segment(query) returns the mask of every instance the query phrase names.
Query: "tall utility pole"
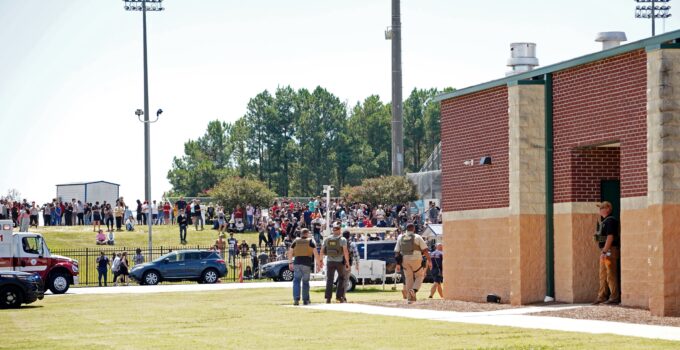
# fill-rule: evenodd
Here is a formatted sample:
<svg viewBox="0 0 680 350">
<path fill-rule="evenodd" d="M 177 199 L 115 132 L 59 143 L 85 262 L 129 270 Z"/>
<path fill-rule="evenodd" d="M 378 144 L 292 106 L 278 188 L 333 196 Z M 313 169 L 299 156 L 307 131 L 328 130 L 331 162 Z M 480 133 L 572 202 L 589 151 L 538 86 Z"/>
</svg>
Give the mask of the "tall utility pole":
<svg viewBox="0 0 680 350">
<path fill-rule="evenodd" d="M 144 93 L 144 108 L 143 113 L 144 133 L 145 177 L 145 200 L 148 201 L 147 210 L 149 261 L 152 257 L 152 212 L 151 208 L 152 204 L 150 161 L 150 123 L 157 121 L 149 121 L 148 81 L 147 56 L 147 44 L 146 11 L 163 11 L 162 0 L 143 0 L 139 1 L 125 0 L 125 11 L 141 11 L 143 23 L 143 71 Z M 137 111 L 136 113 L 139 119 L 142 111 Z M 157 116 L 163 111 L 159 110 Z"/>
<path fill-rule="evenodd" d="M 635 13 L 635 18 L 651 18 L 652 36 L 655 36 L 655 19 L 660 18 L 664 19 L 671 17 L 670 10 L 671 6 L 667 5 L 671 0 L 634 0 L 639 4 L 652 4 L 639 6 L 641 5 L 636 6 Z M 655 4 L 660 3 L 666 4 L 659 7 Z"/>
<path fill-rule="evenodd" d="M 402 88 L 401 42 L 400 0 L 392 0 L 392 21 L 391 26 L 385 33 L 386 40 L 391 40 L 392 48 L 392 120 L 391 127 L 392 145 L 391 149 L 392 153 L 391 159 L 392 165 L 392 175 L 403 175 L 404 154 L 403 145 L 403 123 Z"/>
</svg>

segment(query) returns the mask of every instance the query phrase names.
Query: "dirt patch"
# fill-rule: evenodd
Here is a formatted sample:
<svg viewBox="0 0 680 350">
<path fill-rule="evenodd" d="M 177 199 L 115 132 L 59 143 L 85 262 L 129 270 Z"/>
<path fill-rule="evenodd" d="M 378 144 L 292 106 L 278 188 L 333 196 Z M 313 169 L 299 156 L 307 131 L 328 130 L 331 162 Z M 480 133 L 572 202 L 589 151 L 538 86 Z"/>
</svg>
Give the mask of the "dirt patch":
<svg viewBox="0 0 680 350">
<path fill-rule="evenodd" d="M 652 316 L 649 310 L 645 310 L 619 306 L 600 305 L 596 306 L 585 306 L 580 308 L 556 311 L 549 311 L 530 314 L 536 316 L 543 316 L 560 317 L 576 319 L 598 320 L 653 325 L 680 327 L 680 317 L 662 317 Z"/>
<path fill-rule="evenodd" d="M 424 309 L 444 311 L 469 312 L 478 312 L 502 310 L 516 308 L 508 304 L 484 303 L 469 302 L 452 300 L 428 299 L 424 299 L 408 305 L 404 300 L 384 302 L 373 302 L 363 303 L 365 304 L 388 307 L 411 309 Z"/>
</svg>

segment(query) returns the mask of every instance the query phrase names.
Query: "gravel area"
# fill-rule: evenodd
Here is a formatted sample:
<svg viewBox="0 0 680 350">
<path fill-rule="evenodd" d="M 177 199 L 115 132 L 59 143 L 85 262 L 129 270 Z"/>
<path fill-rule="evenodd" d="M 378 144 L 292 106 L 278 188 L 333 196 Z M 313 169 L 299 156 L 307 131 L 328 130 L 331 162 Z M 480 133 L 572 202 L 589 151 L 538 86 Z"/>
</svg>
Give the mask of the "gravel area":
<svg viewBox="0 0 680 350">
<path fill-rule="evenodd" d="M 573 309 L 557 311 L 549 311 L 530 314 L 536 316 L 541 316 L 562 317 L 566 318 L 611 321 L 641 324 L 680 327 L 680 317 L 660 317 L 652 316 L 649 310 L 638 309 L 619 306 L 600 305 L 596 306 L 585 306 L 577 309 Z"/>
<path fill-rule="evenodd" d="M 452 300 L 430 299 L 423 299 L 411 304 L 407 304 L 404 300 L 384 302 L 368 302 L 363 304 L 365 304 L 388 307 L 412 309 L 424 309 L 444 311 L 471 312 L 478 312 L 502 310 L 516 308 L 508 304 L 482 303 L 460 301 Z"/>
</svg>

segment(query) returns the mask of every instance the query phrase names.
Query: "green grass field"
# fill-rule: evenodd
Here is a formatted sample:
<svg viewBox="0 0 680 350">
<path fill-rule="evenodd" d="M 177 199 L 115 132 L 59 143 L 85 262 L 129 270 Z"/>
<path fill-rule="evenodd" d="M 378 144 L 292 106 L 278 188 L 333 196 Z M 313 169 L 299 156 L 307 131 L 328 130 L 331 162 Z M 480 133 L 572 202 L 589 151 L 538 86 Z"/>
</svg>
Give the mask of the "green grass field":
<svg viewBox="0 0 680 350">
<path fill-rule="evenodd" d="M 19 310 L 0 310 L 0 328 L 3 332 L 0 348 L 5 349 L 205 349 L 429 349 L 640 349 L 678 349 L 678 343 L 608 335 L 597 335 L 484 326 L 313 310 L 289 307 L 291 302 L 290 289 L 257 289 L 233 291 L 124 295 L 73 295 L 51 296 Z M 350 302 L 400 299 L 400 293 L 374 289 L 349 294 Z M 323 298 L 322 289 L 313 289 L 312 301 L 320 302 Z"/>
<path fill-rule="evenodd" d="M 96 235 L 91 226 L 54 226 L 42 227 L 36 228 L 31 228 L 30 232 L 38 232 L 43 234 L 49 247 L 51 250 L 60 249 L 98 248 L 94 241 Z M 116 246 L 125 247 L 148 247 L 148 233 L 147 226 L 138 225 L 135 232 L 115 232 Z M 176 226 L 166 225 L 153 226 L 152 234 L 154 246 L 175 246 L 179 245 L 179 228 Z M 193 226 L 188 228 L 187 237 L 187 241 L 190 246 L 201 245 L 213 245 L 218 235 L 217 230 L 207 227 L 202 231 L 196 231 Z M 258 234 L 253 232 L 247 233 L 234 234 L 239 241 L 245 239 L 249 244 L 258 243 Z"/>
</svg>

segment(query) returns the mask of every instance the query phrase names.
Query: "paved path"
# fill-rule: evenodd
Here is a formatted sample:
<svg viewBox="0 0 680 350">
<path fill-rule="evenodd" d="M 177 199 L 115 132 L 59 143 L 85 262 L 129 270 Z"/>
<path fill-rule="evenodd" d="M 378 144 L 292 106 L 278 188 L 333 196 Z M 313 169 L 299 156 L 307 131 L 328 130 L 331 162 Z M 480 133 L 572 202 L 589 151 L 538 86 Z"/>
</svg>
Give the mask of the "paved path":
<svg viewBox="0 0 680 350">
<path fill-rule="evenodd" d="M 302 308 L 322 310 L 348 312 L 418 319 L 488 325 L 575 332 L 598 334 L 611 334 L 647 338 L 680 341 L 680 327 L 675 327 L 648 325 L 592 320 L 583 320 L 566 318 L 526 315 L 534 312 L 560 310 L 583 307 L 580 305 L 558 306 L 548 307 L 531 307 L 485 312 L 460 312 L 414 309 L 395 308 L 358 304 L 347 303 L 345 304 L 313 304 Z"/>
<path fill-rule="evenodd" d="M 112 287 L 93 287 L 71 288 L 65 295 L 81 295 L 104 294 L 144 294 L 155 293 L 178 292 L 197 292 L 227 290 L 252 289 L 265 288 L 292 288 L 292 282 L 259 282 L 255 283 L 228 283 L 206 284 L 174 284 L 150 286 L 144 286 L 136 285 Z M 314 287 L 325 286 L 325 281 L 311 281 L 309 286 Z M 46 296 L 53 296 L 49 292 Z"/>
</svg>

